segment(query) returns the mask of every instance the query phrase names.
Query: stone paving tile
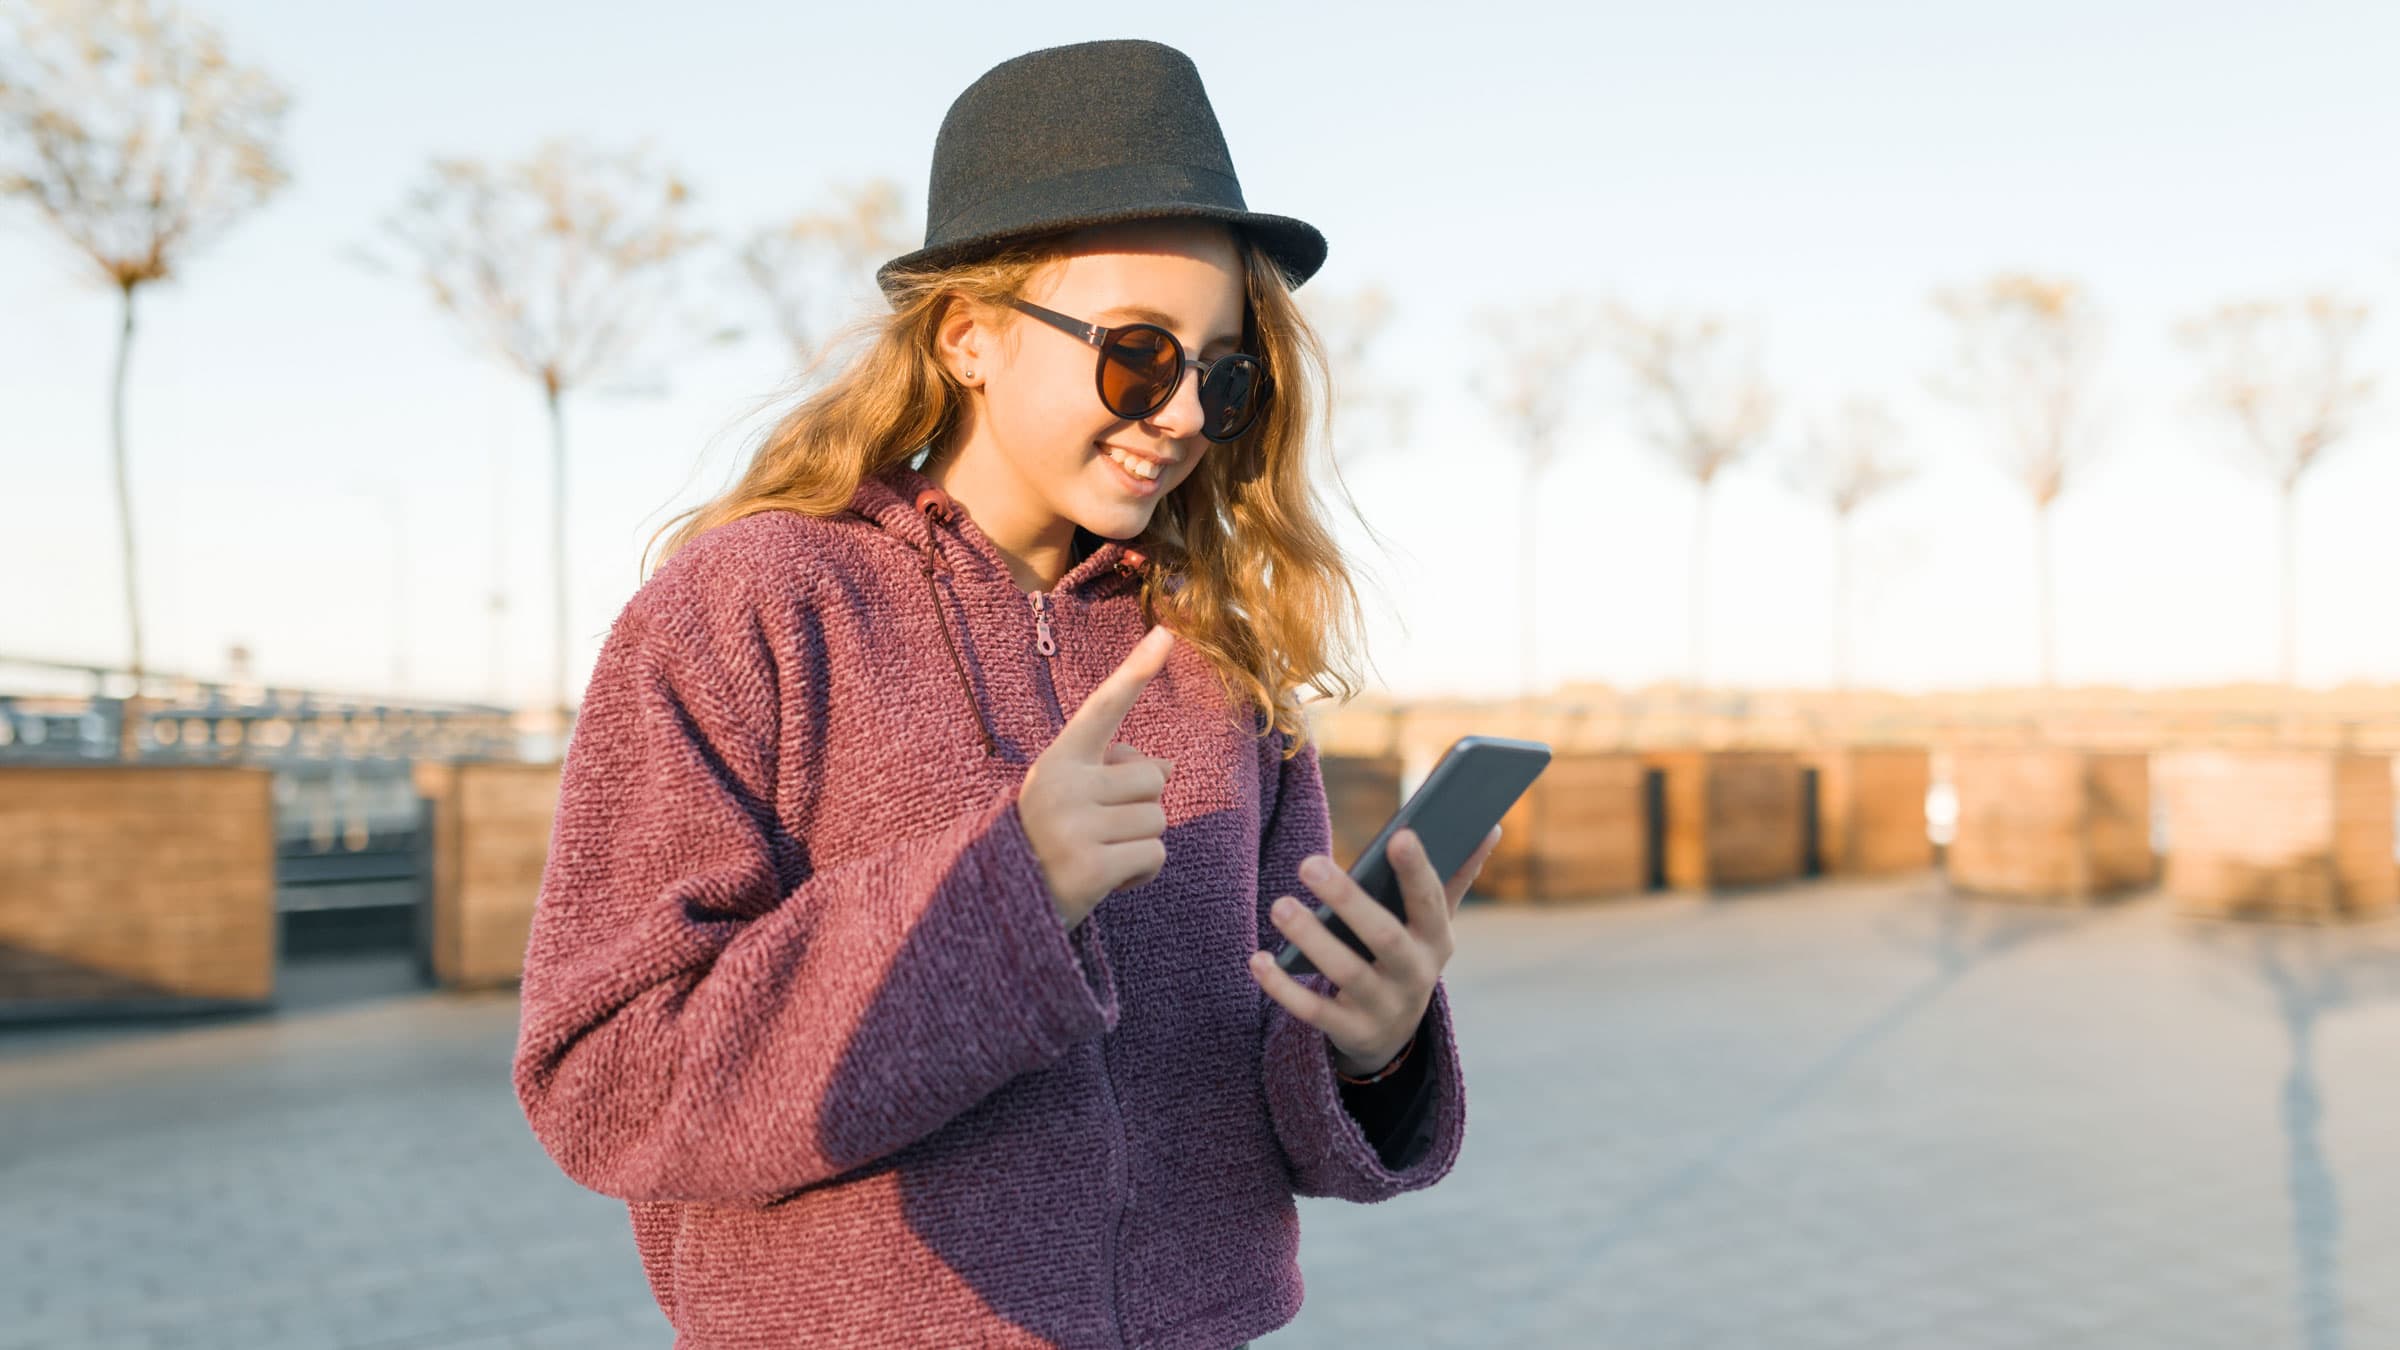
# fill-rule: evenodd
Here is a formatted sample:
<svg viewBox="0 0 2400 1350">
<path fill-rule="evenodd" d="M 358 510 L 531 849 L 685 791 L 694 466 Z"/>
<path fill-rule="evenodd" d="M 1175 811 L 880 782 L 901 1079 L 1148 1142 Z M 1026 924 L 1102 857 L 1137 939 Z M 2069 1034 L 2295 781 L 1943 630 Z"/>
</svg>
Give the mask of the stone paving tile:
<svg viewBox="0 0 2400 1350">
<path fill-rule="evenodd" d="M 2400 1308 L 2392 1235 L 2400 1161 L 2400 1077 L 2383 1068 L 2400 1033 L 2400 928 L 2264 929 L 2180 919 L 2160 897 L 2084 911 L 1955 900 L 1929 880 L 1555 911 L 1472 911 L 1450 976 L 1470 1081 L 1470 1145 L 1443 1186 L 1375 1208 L 1303 1201 L 1311 1302 L 1273 1344 L 1332 1347 L 1349 1341 L 1348 1306 L 1406 1289 L 1431 1302 L 1445 1289 L 1485 1304 L 1495 1344 L 1647 1347 L 1697 1335 L 1723 1345 L 2179 1346 L 2240 1340 L 2251 1347 L 2373 1345 Z M 2332 1280 L 2349 1300 L 2310 1329 L 2302 1285 Z M 1796 1313 L 1760 1288 L 1814 1291 Z M 1515 1267 L 1505 1278 L 1473 1269 L 1498 1251 Z"/>
<path fill-rule="evenodd" d="M 1524 910 L 1470 906 L 1449 977 L 1471 1089 L 1469 1146 L 1443 1185 L 1372 1207 L 1302 1200 L 1307 1306 L 1262 1347 L 1904 1347 L 2362 1347 L 2400 1342 L 2400 924 L 2288 930 L 2184 920 L 2159 897 L 2078 910 L 1955 899 L 1924 878 Z M 665 1347 L 672 1335 L 648 1297 L 621 1205 L 567 1182 L 530 1138 L 508 1086 L 514 995 L 401 994 L 347 1005 L 324 990 L 305 1007 L 251 1020 L 0 1034 L 0 1350 L 67 1347 L 421 1350 Z"/>
</svg>

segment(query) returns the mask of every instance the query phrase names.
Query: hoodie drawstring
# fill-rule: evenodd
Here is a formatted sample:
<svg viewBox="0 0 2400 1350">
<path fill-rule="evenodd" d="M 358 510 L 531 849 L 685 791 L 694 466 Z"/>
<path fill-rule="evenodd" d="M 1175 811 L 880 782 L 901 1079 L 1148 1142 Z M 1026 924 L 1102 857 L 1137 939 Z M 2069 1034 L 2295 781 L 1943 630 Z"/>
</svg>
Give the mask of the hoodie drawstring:
<svg viewBox="0 0 2400 1350">
<path fill-rule="evenodd" d="M 997 760 L 1002 744 L 991 736 L 991 723 L 984 721 L 984 701 L 974 696 L 974 682 L 967 680 L 967 665 L 958 654 L 958 640 L 950 636 L 950 623 L 941 603 L 941 586 L 934 585 L 934 572 L 948 572 L 951 561 L 941 555 L 941 531 L 927 531 L 924 552 L 924 593 L 934 601 L 934 622 L 941 627 L 941 644 L 950 650 L 950 670 L 958 670 L 958 688 L 967 695 L 967 706 L 974 710 L 974 728 L 984 735 L 984 757 Z M 939 488 L 925 488 L 917 493 L 917 509 L 938 519 L 949 519 L 950 495 Z"/>
<path fill-rule="evenodd" d="M 975 715 L 988 757 L 997 757 L 1000 752 L 980 702 L 976 697 L 946 617 L 946 607 L 943 603 L 936 580 L 937 571 L 948 571 L 946 559 L 941 557 L 938 533 L 932 536 L 925 553 L 923 572 L 939 626 L 961 687 Z M 938 514 L 946 503 L 934 495 L 935 490 L 929 489 L 919 494 L 916 504 L 919 509 Z"/>
</svg>

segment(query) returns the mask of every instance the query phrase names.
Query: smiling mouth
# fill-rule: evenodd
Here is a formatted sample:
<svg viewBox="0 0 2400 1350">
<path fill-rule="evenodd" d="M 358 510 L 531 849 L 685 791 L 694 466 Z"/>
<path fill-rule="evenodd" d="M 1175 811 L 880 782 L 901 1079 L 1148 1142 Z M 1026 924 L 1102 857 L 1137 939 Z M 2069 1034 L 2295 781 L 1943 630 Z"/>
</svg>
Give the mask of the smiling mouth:
<svg viewBox="0 0 2400 1350">
<path fill-rule="evenodd" d="M 1131 475 L 1145 481 L 1157 481 L 1165 476 L 1172 465 L 1152 460 L 1115 446 L 1102 443 L 1099 447 L 1105 457 L 1122 467 Z"/>
</svg>

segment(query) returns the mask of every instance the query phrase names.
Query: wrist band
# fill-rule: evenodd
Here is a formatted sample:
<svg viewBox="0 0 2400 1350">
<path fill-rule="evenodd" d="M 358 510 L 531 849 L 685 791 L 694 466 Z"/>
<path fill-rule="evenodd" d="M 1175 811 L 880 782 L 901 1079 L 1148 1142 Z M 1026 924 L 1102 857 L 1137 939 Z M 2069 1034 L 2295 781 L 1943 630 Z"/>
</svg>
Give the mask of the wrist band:
<svg viewBox="0 0 2400 1350">
<path fill-rule="evenodd" d="M 1415 1037 L 1390 1061 L 1373 1075 L 1365 1077 L 1354 1077 L 1335 1068 L 1336 1076 L 1343 1082 L 1356 1085 L 1365 1085 L 1375 1083 L 1392 1076 L 1407 1060 L 1415 1045 Z"/>
</svg>

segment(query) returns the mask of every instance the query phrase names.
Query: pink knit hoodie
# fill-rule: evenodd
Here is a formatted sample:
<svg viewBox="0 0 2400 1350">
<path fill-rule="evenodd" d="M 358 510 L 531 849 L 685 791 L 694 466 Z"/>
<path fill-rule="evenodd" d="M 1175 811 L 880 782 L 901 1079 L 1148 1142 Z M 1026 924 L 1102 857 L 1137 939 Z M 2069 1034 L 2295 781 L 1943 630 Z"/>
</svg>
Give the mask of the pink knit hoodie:
<svg viewBox="0 0 2400 1350">
<path fill-rule="evenodd" d="M 902 1346 L 1227 1347 L 1289 1323 L 1302 1304 L 1296 1194 L 1372 1202 L 1434 1184 L 1454 1165 L 1466 1126 L 1464 1088 L 1445 987 L 1438 984 L 1400 1087 L 1340 1085 L 1326 1037 L 1264 996 L 1244 962 L 1282 940 L 1265 907 L 1278 895 L 1313 896 L 1295 873 L 1302 857 L 1329 849 L 1327 808 L 1314 743 L 1286 763 L 1253 707 L 1236 714 L 1199 652 L 1179 643 L 1123 721 L 1117 738 L 1176 764 L 1165 790 L 1167 865 L 1151 882 L 1112 893 L 1071 931 L 1062 923 L 1014 806 L 1025 772 L 1062 723 L 1143 634 L 1137 551 L 1105 540 L 1046 593 L 1020 590 L 998 549 L 944 493 L 905 465 L 865 480 L 846 515 L 768 511 L 711 529 L 674 554 L 629 600 L 605 639 L 570 747 L 525 961 L 514 1085 L 536 1137 L 569 1178 L 628 1203 L 641 1261 L 681 1347 Z"/>
</svg>

